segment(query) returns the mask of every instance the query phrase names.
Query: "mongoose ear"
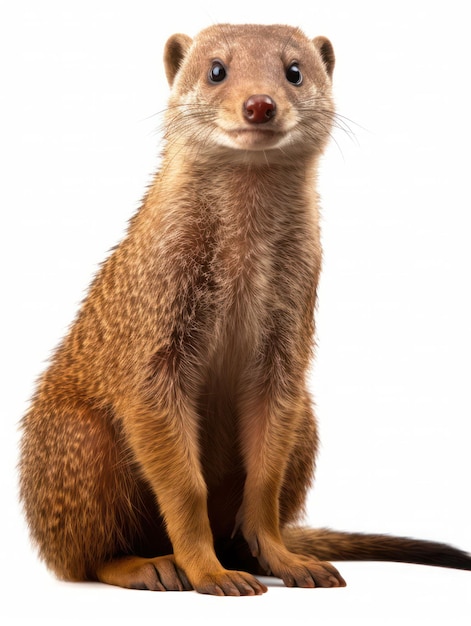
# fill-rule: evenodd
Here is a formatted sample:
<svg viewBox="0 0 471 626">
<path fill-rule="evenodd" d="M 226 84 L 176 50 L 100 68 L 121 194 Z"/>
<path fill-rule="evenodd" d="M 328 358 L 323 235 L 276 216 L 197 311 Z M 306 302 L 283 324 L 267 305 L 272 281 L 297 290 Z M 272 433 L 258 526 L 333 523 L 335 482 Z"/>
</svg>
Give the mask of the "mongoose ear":
<svg viewBox="0 0 471 626">
<path fill-rule="evenodd" d="M 164 62 L 166 75 L 170 86 L 172 86 L 175 76 L 180 67 L 185 56 L 192 43 L 192 39 L 188 36 L 184 34 L 175 34 L 169 38 L 166 44 L 164 52 Z"/>
<path fill-rule="evenodd" d="M 315 46 L 320 53 L 327 72 L 330 78 L 332 78 L 334 68 L 335 64 L 335 56 L 332 44 L 331 44 L 330 40 L 323 36 L 319 36 L 312 40 Z"/>
</svg>

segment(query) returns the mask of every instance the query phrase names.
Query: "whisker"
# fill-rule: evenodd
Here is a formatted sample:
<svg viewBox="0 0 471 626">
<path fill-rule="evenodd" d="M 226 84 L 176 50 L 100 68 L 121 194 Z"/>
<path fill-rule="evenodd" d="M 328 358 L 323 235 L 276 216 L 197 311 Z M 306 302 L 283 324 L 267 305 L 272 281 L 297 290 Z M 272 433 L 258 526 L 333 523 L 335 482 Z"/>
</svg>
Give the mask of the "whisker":
<svg viewBox="0 0 471 626">
<path fill-rule="evenodd" d="M 329 127 L 332 129 L 328 134 L 333 138 L 332 130 L 337 130 L 341 131 L 347 135 L 351 141 L 358 145 L 360 145 L 356 134 L 352 129 L 349 124 L 350 123 L 354 124 L 360 128 L 360 125 L 330 109 L 318 106 L 315 102 L 311 102 L 307 107 L 305 103 L 300 110 L 306 112 L 311 111 L 311 115 L 313 110 L 318 117 L 319 118 L 323 118 L 329 122 Z M 328 127 L 325 124 L 324 128 Z"/>
</svg>

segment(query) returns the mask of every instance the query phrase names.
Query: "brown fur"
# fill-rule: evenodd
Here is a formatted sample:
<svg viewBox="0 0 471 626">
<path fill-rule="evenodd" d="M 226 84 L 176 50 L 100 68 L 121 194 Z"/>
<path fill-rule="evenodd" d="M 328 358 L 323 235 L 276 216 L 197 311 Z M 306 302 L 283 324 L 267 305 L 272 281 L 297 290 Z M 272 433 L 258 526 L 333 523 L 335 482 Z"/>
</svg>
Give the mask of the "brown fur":
<svg viewBox="0 0 471 626">
<path fill-rule="evenodd" d="M 21 495 L 31 532 L 42 557 L 59 577 L 70 580 L 95 579 L 127 587 L 157 589 L 194 589 L 205 593 L 233 595 L 258 594 L 267 589 L 251 574 L 272 572 L 290 586 L 343 586 L 344 581 L 327 558 L 392 558 L 402 550 L 417 560 L 429 544 L 396 539 L 384 550 L 384 539 L 290 528 L 300 515 L 312 476 L 317 445 L 316 425 L 306 382 L 314 330 L 314 311 L 321 256 L 315 185 L 317 162 L 327 142 L 335 116 L 330 87 L 335 57 L 328 39 L 308 40 L 298 29 L 282 26 L 222 26 L 209 27 L 194 39 L 177 34 L 166 43 L 165 68 L 172 89 L 166 119 L 166 141 L 162 166 L 125 238 L 102 267 L 77 318 L 41 380 L 31 408 L 23 420 Z M 243 106 L 253 94 L 266 94 L 276 102 L 276 113 L 268 122 L 255 124 L 244 117 Z M 212 85 L 207 75 L 215 59 L 226 64 L 227 78 Z M 303 84 L 292 85 L 284 74 L 294 60 L 302 70 Z M 432 562 L 450 566 L 447 546 L 440 546 Z"/>
</svg>

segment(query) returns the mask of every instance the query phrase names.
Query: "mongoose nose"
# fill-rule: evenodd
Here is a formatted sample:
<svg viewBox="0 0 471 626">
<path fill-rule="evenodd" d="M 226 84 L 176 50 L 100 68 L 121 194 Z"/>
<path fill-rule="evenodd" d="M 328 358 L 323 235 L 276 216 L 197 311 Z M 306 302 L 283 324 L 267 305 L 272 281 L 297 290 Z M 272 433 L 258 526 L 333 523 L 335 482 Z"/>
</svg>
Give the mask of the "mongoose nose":
<svg viewBox="0 0 471 626">
<path fill-rule="evenodd" d="M 274 117 L 276 110 L 276 104 L 274 100 L 267 95 L 252 95 L 245 101 L 243 109 L 244 115 L 248 122 L 258 124 L 267 122 Z"/>
</svg>

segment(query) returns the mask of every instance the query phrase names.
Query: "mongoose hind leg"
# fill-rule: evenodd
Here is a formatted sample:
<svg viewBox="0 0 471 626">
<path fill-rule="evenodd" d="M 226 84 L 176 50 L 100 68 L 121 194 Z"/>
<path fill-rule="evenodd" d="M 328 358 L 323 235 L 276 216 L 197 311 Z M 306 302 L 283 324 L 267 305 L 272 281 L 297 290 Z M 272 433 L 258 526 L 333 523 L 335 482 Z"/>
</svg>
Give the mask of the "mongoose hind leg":
<svg viewBox="0 0 471 626">
<path fill-rule="evenodd" d="M 130 556 L 117 559 L 103 565 L 97 569 L 97 577 L 101 582 L 133 589 L 142 589 L 156 591 L 187 591 L 193 589 L 184 571 L 177 566 L 173 554 L 154 558 L 145 558 L 134 556 Z"/>
<path fill-rule="evenodd" d="M 110 411 L 93 407 L 84 402 L 74 399 L 71 393 L 61 393 L 59 384 L 54 384 L 54 394 L 39 394 L 23 421 L 24 435 L 20 462 L 21 472 L 21 496 L 33 539 L 38 546 L 41 557 L 59 578 L 66 580 L 95 580 L 98 566 L 118 555 L 132 554 L 137 550 L 165 554 L 170 545 L 161 524 L 154 522 L 148 534 L 149 520 L 158 520 L 158 512 L 147 494 L 146 487 L 121 441 L 122 437 Z M 152 545 L 147 546 L 146 534 L 152 535 Z"/>
</svg>

